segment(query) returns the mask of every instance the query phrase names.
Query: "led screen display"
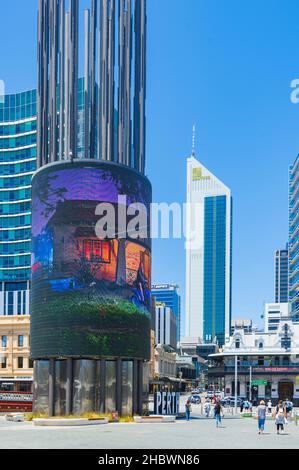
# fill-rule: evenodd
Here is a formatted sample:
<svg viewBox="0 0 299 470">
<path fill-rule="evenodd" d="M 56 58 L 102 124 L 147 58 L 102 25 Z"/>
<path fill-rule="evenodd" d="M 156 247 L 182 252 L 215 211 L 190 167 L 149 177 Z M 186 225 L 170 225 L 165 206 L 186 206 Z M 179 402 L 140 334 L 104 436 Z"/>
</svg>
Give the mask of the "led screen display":
<svg viewBox="0 0 299 470">
<path fill-rule="evenodd" d="M 36 172 L 32 184 L 32 275 L 31 298 L 31 356 L 35 359 L 55 357 L 116 357 L 150 359 L 150 309 L 151 263 L 150 220 L 151 186 L 148 180 L 136 172 L 120 165 L 99 162 L 89 163 L 80 162 L 50 165 Z M 141 204 L 146 210 L 146 230 L 137 223 L 135 233 L 125 229 L 140 212 L 131 213 L 128 209 Z M 108 235 L 100 237 L 97 228 L 99 223 L 108 211 L 98 209 L 107 205 L 113 210 L 116 216 L 101 227 L 107 230 Z M 125 214 L 125 225 L 121 214 Z M 112 226 L 115 221 L 114 232 Z"/>
</svg>

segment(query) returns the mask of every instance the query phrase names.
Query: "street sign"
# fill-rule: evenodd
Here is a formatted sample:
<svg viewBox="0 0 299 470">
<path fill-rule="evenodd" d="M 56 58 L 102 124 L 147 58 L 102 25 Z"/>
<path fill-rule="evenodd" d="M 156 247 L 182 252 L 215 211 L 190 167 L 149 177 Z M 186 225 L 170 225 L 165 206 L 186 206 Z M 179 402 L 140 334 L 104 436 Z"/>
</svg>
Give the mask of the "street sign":
<svg viewBox="0 0 299 470">
<path fill-rule="evenodd" d="M 156 392 L 154 399 L 154 413 L 157 415 L 178 415 L 179 413 L 180 397 L 180 393 L 174 392 Z"/>
<path fill-rule="evenodd" d="M 256 379 L 258 380 L 253 380 L 252 383 L 253 386 L 263 385 L 267 385 L 267 380 L 261 379 Z"/>
</svg>

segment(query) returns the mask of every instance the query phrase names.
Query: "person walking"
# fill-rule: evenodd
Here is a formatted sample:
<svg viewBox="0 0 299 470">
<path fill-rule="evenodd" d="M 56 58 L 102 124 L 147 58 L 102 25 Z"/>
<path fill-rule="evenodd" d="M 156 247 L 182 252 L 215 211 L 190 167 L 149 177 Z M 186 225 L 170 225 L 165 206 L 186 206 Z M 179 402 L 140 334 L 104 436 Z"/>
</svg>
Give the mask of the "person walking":
<svg viewBox="0 0 299 470">
<path fill-rule="evenodd" d="M 282 400 L 280 400 L 276 408 L 275 413 L 275 422 L 277 429 L 277 434 L 280 434 L 280 429 L 283 434 L 284 431 L 284 426 L 286 423 L 286 411 L 284 407 L 283 408 L 283 404 Z"/>
<path fill-rule="evenodd" d="M 223 412 L 221 404 L 219 399 L 219 401 L 217 401 L 214 407 L 214 415 L 216 422 L 216 426 L 217 428 L 222 424 L 221 415 L 223 418 Z"/>
<path fill-rule="evenodd" d="M 270 398 L 267 403 L 267 407 L 269 415 L 270 414 L 272 414 L 272 402 Z"/>
<path fill-rule="evenodd" d="M 293 408 L 293 403 L 287 398 L 284 405 L 285 407 L 286 414 L 288 415 L 292 412 Z"/>
<path fill-rule="evenodd" d="M 248 412 L 250 408 L 250 405 L 249 400 L 245 400 L 244 404 L 243 405 L 244 408 L 246 412 Z"/>
<path fill-rule="evenodd" d="M 244 406 L 245 400 L 242 400 L 240 406 L 240 413 L 243 413 Z"/>
<path fill-rule="evenodd" d="M 258 434 L 263 434 L 265 425 L 266 415 L 266 411 L 267 409 L 264 401 L 262 400 L 260 403 L 260 404 L 257 409 L 258 427 Z"/>
<path fill-rule="evenodd" d="M 205 414 L 207 419 L 208 418 L 210 417 L 211 405 L 209 398 L 205 403 L 204 408 Z"/>
<path fill-rule="evenodd" d="M 189 399 L 188 399 L 185 405 L 186 415 L 186 420 L 189 421 L 190 421 L 191 409 L 191 403 Z"/>
</svg>

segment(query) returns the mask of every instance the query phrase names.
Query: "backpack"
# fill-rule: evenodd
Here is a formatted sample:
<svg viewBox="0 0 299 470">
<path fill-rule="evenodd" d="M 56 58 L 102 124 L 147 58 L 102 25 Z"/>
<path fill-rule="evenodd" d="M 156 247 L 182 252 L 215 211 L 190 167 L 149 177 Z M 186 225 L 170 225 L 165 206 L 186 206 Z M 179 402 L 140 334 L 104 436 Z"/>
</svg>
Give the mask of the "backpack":
<svg viewBox="0 0 299 470">
<path fill-rule="evenodd" d="M 215 413 L 219 414 L 221 410 L 221 405 L 218 403 L 217 403 L 214 408 L 215 412 Z"/>
</svg>

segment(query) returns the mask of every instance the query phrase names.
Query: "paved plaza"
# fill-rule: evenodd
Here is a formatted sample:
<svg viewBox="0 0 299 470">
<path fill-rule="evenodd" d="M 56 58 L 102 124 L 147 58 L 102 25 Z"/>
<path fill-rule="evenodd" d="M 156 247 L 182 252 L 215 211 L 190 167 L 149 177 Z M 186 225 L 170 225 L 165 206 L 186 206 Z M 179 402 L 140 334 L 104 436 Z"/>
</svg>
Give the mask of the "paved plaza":
<svg viewBox="0 0 299 470">
<path fill-rule="evenodd" d="M 32 423 L 7 423 L 0 417 L 0 449 L 7 449 L 139 449 L 232 449 L 284 449 L 299 449 L 299 427 L 292 423 L 287 426 L 284 435 L 277 435 L 273 419 L 266 423 L 265 435 L 261 436 L 257 435 L 257 421 L 253 419 L 240 419 L 228 417 L 223 420 L 223 427 L 217 430 L 213 419 L 198 418 L 192 419 L 189 423 L 183 420 L 170 424 L 113 424 L 97 426 L 71 428 L 35 428 Z"/>
</svg>

